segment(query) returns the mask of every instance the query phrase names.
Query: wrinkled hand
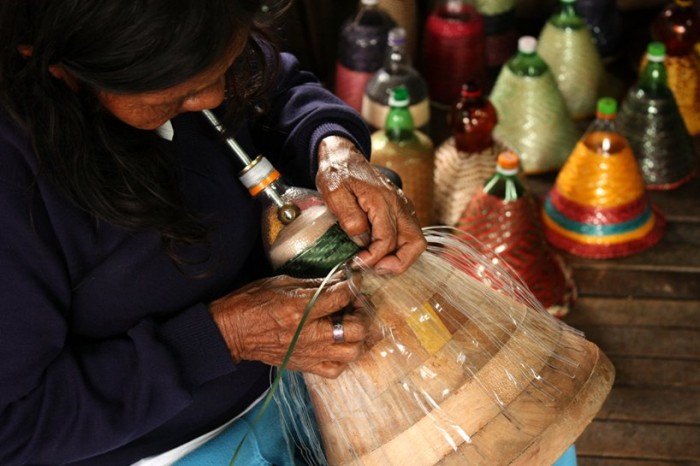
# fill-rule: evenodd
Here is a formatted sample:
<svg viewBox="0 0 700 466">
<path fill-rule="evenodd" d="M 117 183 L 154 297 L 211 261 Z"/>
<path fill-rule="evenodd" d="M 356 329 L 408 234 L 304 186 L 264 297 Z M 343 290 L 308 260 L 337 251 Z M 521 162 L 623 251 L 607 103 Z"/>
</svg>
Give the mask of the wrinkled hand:
<svg viewBox="0 0 700 466">
<path fill-rule="evenodd" d="M 364 262 L 378 270 L 395 273 L 404 272 L 426 248 L 426 242 L 415 215 L 415 211 L 412 204 L 405 195 L 374 168 L 359 151 L 351 141 L 336 135 L 323 139 L 318 149 L 319 169 L 316 179 L 317 188 L 331 211 L 336 215 L 342 229 L 360 245 L 367 248 L 358 255 Z"/>
<path fill-rule="evenodd" d="M 234 360 L 256 360 L 275 366 L 281 365 L 307 306 L 322 280 L 308 279 L 298 279 L 287 276 L 278 276 L 256 281 L 210 304 L 210 311 L 228 346 Z M 345 343 L 333 343 L 331 314 L 353 303 L 352 283 L 348 280 L 336 281 L 325 287 L 310 312 L 288 364 L 288 369 L 312 373 L 334 379 L 344 370 L 348 363 L 357 359 L 362 353 L 369 323 L 366 312 L 359 306 L 343 317 Z"/>
</svg>

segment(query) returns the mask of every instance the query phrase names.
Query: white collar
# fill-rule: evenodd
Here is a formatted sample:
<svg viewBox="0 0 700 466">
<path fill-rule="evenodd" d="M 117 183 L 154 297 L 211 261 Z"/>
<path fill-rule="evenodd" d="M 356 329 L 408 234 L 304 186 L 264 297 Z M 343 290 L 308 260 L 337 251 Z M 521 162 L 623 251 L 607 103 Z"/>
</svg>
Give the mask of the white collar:
<svg viewBox="0 0 700 466">
<path fill-rule="evenodd" d="M 171 121 L 167 120 L 163 125 L 155 129 L 155 131 L 160 137 L 169 141 L 172 141 L 174 136 L 174 130 Z"/>
</svg>

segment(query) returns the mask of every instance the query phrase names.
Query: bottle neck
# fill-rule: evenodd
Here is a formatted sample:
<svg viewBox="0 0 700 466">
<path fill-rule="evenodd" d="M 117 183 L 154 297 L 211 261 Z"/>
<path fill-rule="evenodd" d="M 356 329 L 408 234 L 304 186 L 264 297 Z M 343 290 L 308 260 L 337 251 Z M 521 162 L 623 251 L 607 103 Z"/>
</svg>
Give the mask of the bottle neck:
<svg viewBox="0 0 700 466">
<path fill-rule="evenodd" d="M 523 197 L 525 189 L 519 178 L 517 169 L 509 170 L 504 169 L 499 166 L 496 170 L 496 173 L 484 184 L 483 191 L 485 193 L 499 198 L 507 202 L 515 201 Z"/>
<path fill-rule="evenodd" d="M 350 24 L 354 28 L 370 28 L 371 30 L 379 28 L 388 31 L 395 25 L 395 22 L 387 12 L 377 4 L 362 4 Z M 377 46 L 379 44 L 371 44 L 370 48 Z"/>
<path fill-rule="evenodd" d="M 625 148 L 627 144 L 623 136 L 618 132 L 615 120 L 615 116 L 605 115 L 598 115 L 596 119 L 590 126 L 582 138 L 584 145 L 592 152 L 605 155 L 614 155 L 622 152 Z"/>
<path fill-rule="evenodd" d="M 473 153 L 480 152 L 493 145 L 493 130 L 497 122 L 497 115 L 494 107 L 482 94 L 474 96 L 468 96 L 462 95 L 461 100 L 454 106 L 450 115 L 450 124 L 452 128 L 456 147 L 461 152 Z"/>
<path fill-rule="evenodd" d="M 358 18 L 367 12 L 374 12 L 378 10 L 378 5 L 373 3 L 366 3 L 362 2 L 360 5 L 356 18 Z"/>
<path fill-rule="evenodd" d="M 542 75 L 548 71 L 548 66 L 544 60 L 535 52 L 531 53 L 526 53 L 519 50 L 516 55 L 508 61 L 508 68 L 515 74 L 519 76 L 525 76 L 536 77 Z"/>
<path fill-rule="evenodd" d="M 239 177 L 244 186 L 248 189 L 251 196 L 259 199 L 264 203 L 273 205 L 277 210 L 277 218 L 285 225 L 292 222 L 299 215 L 299 207 L 285 199 L 285 195 L 289 188 L 282 180 L 280 174 L 268 160 L 263 157 L 258 157 L 255 161 L 243 170 Z"/>
<path fill-rule="evenodd" d="M 393 72 L 403 68 L 411 66 L 410 59 L 406 53 L 404 45 L 393 45 L 388 48 L 386 54 L 384 64 L 384 68 L 391 72 Z"/>
<path fill-rule="evenodd" d="M 396 106 L 392 106 L 388 113 L 385 125 L 385 133 L 389 140 L 396 142 L 411 140 L 415 136 L 414 131 L 414 124 L 413 119 L 407 106 L 398 107 Z"/>
<path fill-rule="evenodd" d="M 646 65 L 640 77 L 639 87 L 650 92 L 656 92 L 667 88 L 668 84 L 668 75 L 663 61 L 653 61 L 649 60 Z"/>
<path fill-rule="evenodd" d="M 598 113 L 595 120 L 594 120 L 588 130 L 599 131 L 613 132 L 617 131 L 616 124 L 616 114 L 611 115 L 607 115 Z"/>
<path fill-rule="evenodd" d="M 579 16 L 573 2 L 562 1 L 559 8 L 558 12 L 553 15 L 550 19 L 550 23 L 556 27 L 562 29 L 580 29 L 586 26 L 585 22 L 581 16 Z"/>
</svg>

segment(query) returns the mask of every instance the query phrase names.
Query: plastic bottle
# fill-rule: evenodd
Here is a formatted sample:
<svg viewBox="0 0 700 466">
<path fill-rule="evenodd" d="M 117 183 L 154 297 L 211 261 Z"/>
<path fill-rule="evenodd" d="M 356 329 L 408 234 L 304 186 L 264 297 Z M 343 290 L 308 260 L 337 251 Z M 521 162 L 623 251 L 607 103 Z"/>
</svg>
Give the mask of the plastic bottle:
<svg viewBox="0 0 700 466">
<path fill-rule="evenodd" d="M 239 178 L 253 196 L 263 204 L 262 222 L 263 244 L 271 264 L 277 273 L 301 277 L 323 277 L 329 270 L 322 264 L 340 263 L 352 257 L 359 249 L 340 228 L 336 218 L 326 206 L 317 191 L 287 185 L 281 178 L 279 173 L 266 158 L 259 156 L 242 171 Z M 311 254 L 323 254 L 323 261 L 314 261 L 304 260 L 302 253 Z"/>
<path fill-rule="evenodd" d="M 243 168 L 239 175 L 240 182 L 248 189 L 251 196 L 259 200 L 262 205 L 262 215 L 261 226 L 263 246 L 273 268 L 278 273 L 301 277 L 323 277 L 329 272 L 328 264 L 334 264 L 330 268 L 351 258 L 359 249 L 340 227 L 335 217 L 325 204 L 319 193 L 313 190 L 287 185 L 273 165 L 262 154 L 253 160 L 232 137 L 225 140 L 235 159 Z M 216 115 L 211 110 L 203 110 L 202 114 L 214 128 L 223 133 L 223 129 Z"/>
<path fill-rule="evenodd" d="M 668 56 L 683 56 L 692 52 L 695 45 L 700 39 L 700 14 L 693 4 L 693 0 L 677 0 L 667 5 L 657 16 L 653 22 L 651 28 L 652 38 L 665 44 Z"/>
<path fill-rule="evenodd" d="M 418 17 L 419 11 L 418 0 L 379 0 L 379 6 L 385 10 L 396 22 L 398 26 L 403 28 L 406 32 L 406 52 L 412 61 L 416 59 L 417 41 L 419 37 L 418 24 Z"/>
<path fill-rule="evenodd" d="M 583 137 L 582 141 L 587 150 L 595 153 L 608 156 L 617 155 L 623 152 L 630 152 L 626 139 L 617 131 L 615 119 L 617 115 L 617 101 L 611 98 L 603 98 L 598 101 L 596 120 L 589 127 Z"/>
<path fill-rule="evenodd" d="M 418 220 L 422 226 L 428 226 L 433 224 L 433 185 L 434 147 L 430 137 L 415 128 L 411 114 L 408 109 L 409 99 L 408 91 L 404 85 L 393 89 L 389 103 L 390 109 L 383 129 L 376 131 L 372 134 L 372 150 L 371 159 L 374 164 L 386 167 L 396 172 L 402 180 L 403 189 L 408 198 L 413 202 Z"/>
<path fill-rule="evenodd" d="M 439 0 L 431 11 L 425 24 L 423 37 L 421 71 L 427 82 L 431 100 L 441 104 L 450 105 L 458 98 L 461 84 L 468 81 L 475 81 L 484 86 L 486 79 L 485 32 L 483 17 L 470 2 L 463 0 Z"/>
<path fill-rule="evenodd" d="M 494 139 L 493 132 L 498 122 L 497 112 L 490 100 L 476 83 L 464 83 L 461 88 L 461 96 L 453 105 L 447 116 L 447 122 L 451 135 L 439 145 L 435 152 L 434 181 L 434 200 L 436 221 L 440 224 L 455 226 L 468 200 L 482 187 L 484 182 L 492 175 L 494 164 L 499 154 L 509 148 L 501 142 Z"/>
<path fill-rule="evenodd" d="M 519 171 L 519 161 L 517 155 L 511 152 L 504 152 L 499 155 L 496 165 L 496 170 L 492 177 L 484 184 L 483 192 L 496 197 L 504 201 L 509 202 L 514 201 L 522 197 L 525 192 L 525 188 L 518 178 Z"/>
<path fill-rule="evenodd" d="M 397 25 L 386 11 L 378 6 L 378 0 L 362 0 L 357 14 L 342 25 L 337 55 L 334 91 L 336 95 L 358 111 L 361 111 L 362 99 L 366 85 L 376 71 L 382 67 L 386 49 L 388 31 Z"/>
<path fill-rule="evenodd" d="M 485 32 L 485 48 L 487 75 L 489 83 L 494 82 L 501 68 L 517 50 L 518 33 L 516 26 L 516 0 L 476 0 L 476 8 L 483 17 Z"/>
<path fill-rule="evenodd" d="M 580 133 L 576 128 L 570 115 L 564 98 L 558 87 L 556 80 L 548 66 L 538 53 L 538 42 L 534 37 L 524 36 L 519 39 L 519 51 L 502 69 L 490 95 L 490 99 L 497 111 L 499 122 L 494 131 L 494 136 L 519 154 L 522 169 L 525 174 L 543 173 L 559 169 L 564 163 L 577 141 Z"/>
<path fill-rule="evenodd" d="M 575 6 L 577 0 L 560 0 L 560 7 L 550 18 L 540 33 L 538 52 L 549 66 L 557 81 L 560 90 L 563 95 L 572 118 L 577 119 L 586 119 L 594 116 L 596 111 L 596 104 L 605 75 L 604 65 L 592 37 L 584 20 L 577 12 Z"/>
<path fill-rule="evenodd" d="M 660 42 L 652 42 L 648 47 L 646 64 L 637 84 L 631 87 L 621 107 L 618 122 L 621 133 L 627 138 L 639 163 L 648 189 L 673 189 L 683 184 L 691 179 L 696 169 L 696 159 L 692 139 L 684 123 L 673 94 L 667 85 L 667 72 L 664 64 L 665 56 L 665 45 Z"/>
<path fill-rule="evenodd" d="M 406 33 L 403 28 L 397 27 L 389 31 L 388 38 L 388 45 L 383 66 L 375 73 L 367 84 L 363 97 L 362 106 L 362 116 L 366 120 L 372 131 L 383 128 L 389 108 L 388 103 L 391 89 L 404 85 L 408 90 L 410 97 L 409 109 L 413 117 L 415 126 L 426 133 L 429 129 L 430 117 L 430 105 L 426 82 L 417 70 L 412 66 L 410 58 L 406 50 Z"/>
<path fill-rule="evenodd" d="M 666 46 L 661 42 L 651 42 L 647 48 L 647 62 L 639 78 L 637 86 L 638 90 L 649 96 L 660 97 L 672 97 L 672 93 L 668 87 L 668 74 L 664 62 L 666 55 Z"/>
<path fill-rule="evenodd" d="M 548 240 L 555 246 L 577 255 L 597 259 L 627 256 L 643 250 L 658 242 L 663 234 L 665 223 L 663 218 L 651 205 L 637 161 L 627 141 L 616 127 L 617 103 L 615 99 L 607 97 L 599 100 L 596 120 L 591 124 L 558 174 L 555 184 L 545 200 L 543 216 Z"/>
<path fill-rule="evenodd" d="M 482 90 L 477 83 L 464 83 L 461 88 L 460 98 L 453 106 L 448 116 L 448 122 L 454 136 L 456 148 L 460 151 L 473 153 L 482 151 L 493 144 L 493 131 L 498 121 L 496 109 L 487 97 L 483 95 Z"/>
<path fill-rule="evenodd" d="M 507 62 L 508 69 L 515 75 L 521 77 L 539 77 L 551 70 L 547 64 L 537 52 L 538 42 L 534 37 L 528 36 L 522 36 L 519 40 L 517 53 Z"/>
</svg>

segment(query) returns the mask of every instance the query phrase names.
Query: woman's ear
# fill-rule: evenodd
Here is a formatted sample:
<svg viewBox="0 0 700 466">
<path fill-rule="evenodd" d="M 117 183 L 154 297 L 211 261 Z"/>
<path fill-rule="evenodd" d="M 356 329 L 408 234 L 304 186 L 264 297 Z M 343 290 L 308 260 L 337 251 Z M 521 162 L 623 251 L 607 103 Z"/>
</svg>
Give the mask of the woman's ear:
<svg viewBox="0 0 700 466">
<path fill-rule="evenodd" d="M 68 71 L 64 67 L 61 63 L 48 66 L 49 72 L 53 77 L 62 81 L 73 91 L 77 91 L 78 87 L 77 79 Z M 21 56 L 28 60 L 32 55 L 33 49 L 32 45 L 22 44 L 17 46 L 17 49 Z"/>
<path fill-rule="evenodd" d="M 61 63 L 50 65 L 48 68 L 50 74 L 55 78 L 61 80 L 74 92 L 78 90 L 78 84 L 75 76 L 70 73 Z"/>
</svg>

